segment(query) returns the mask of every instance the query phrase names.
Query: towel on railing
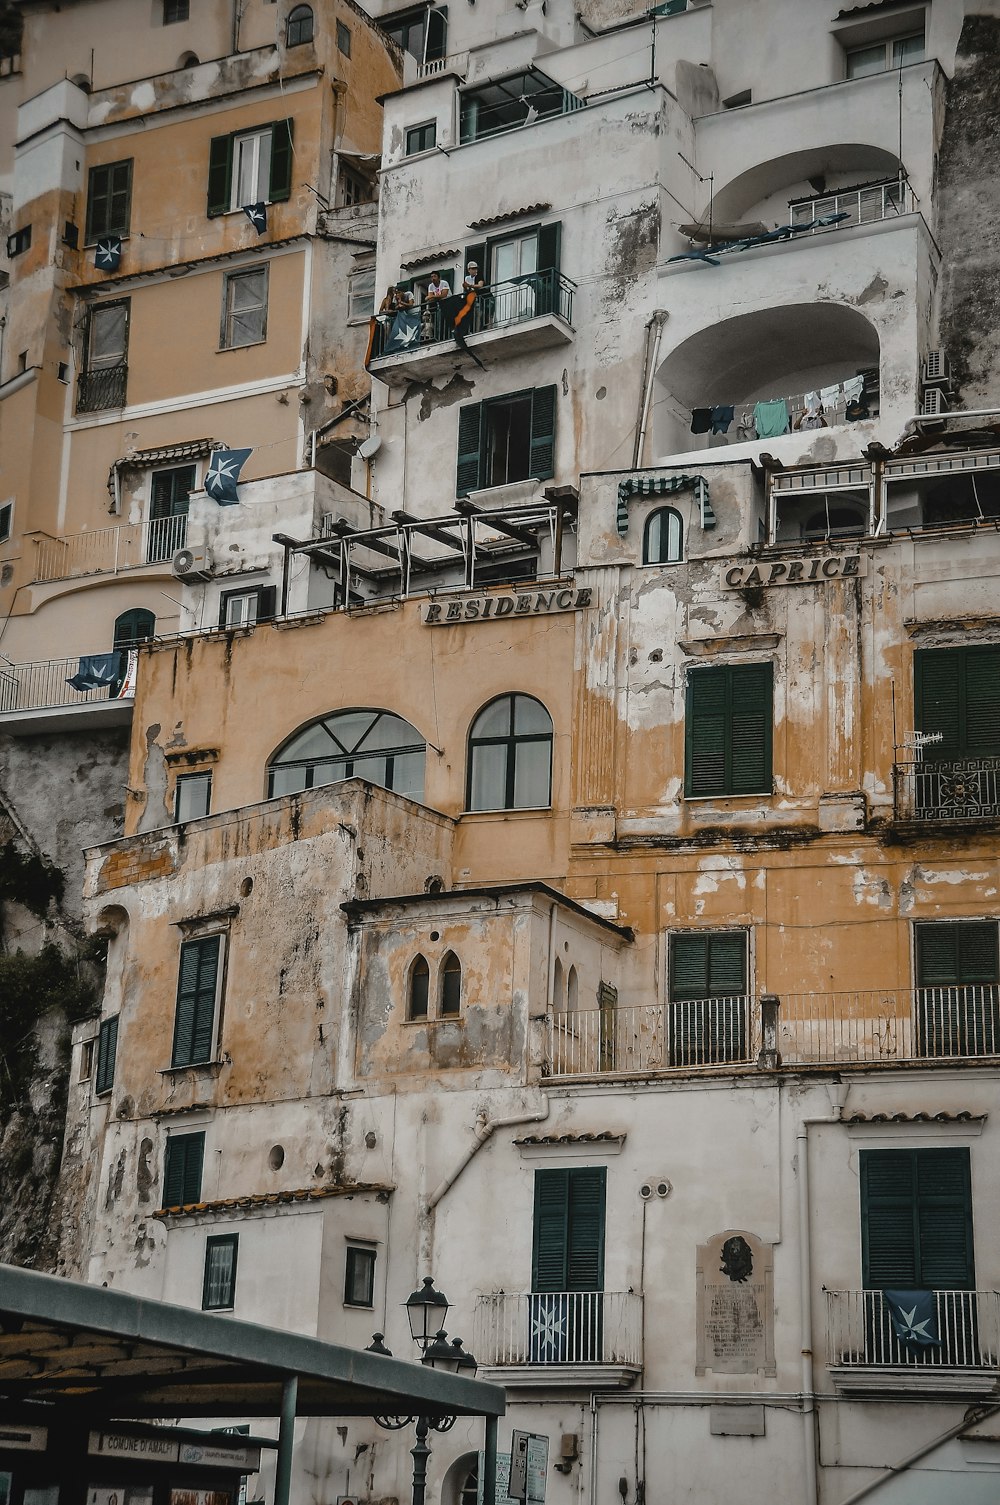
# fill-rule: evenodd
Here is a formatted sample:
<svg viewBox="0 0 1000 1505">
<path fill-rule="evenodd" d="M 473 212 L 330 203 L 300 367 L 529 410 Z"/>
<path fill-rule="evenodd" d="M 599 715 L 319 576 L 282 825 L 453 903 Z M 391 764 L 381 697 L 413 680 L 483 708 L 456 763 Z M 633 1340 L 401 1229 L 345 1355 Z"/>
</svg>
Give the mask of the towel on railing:
<svg viewBox="0 0 1000 1505">
<path fill-rule="evenodd" d="M 934 1291 L 884 1290 L 883 1295 L 894 1332 L 902 1343 L 918 1349 L 941 1345 L 937 1324 L 937 1316 Z"/>
</svg>

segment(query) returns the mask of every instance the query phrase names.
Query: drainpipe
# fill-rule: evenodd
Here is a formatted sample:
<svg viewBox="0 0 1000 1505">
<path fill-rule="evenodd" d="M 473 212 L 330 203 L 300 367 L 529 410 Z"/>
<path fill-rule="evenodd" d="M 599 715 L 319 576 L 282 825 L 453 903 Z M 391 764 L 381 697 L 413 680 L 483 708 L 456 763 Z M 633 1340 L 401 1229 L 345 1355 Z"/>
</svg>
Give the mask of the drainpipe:
<svg viewBox="0 0 1000 1505">
<path fill-rule="evenodd" d="M 646 376 L 639 430 L 636 441 L 633 464 L 638 469 L 641 465 L 653 385 L 663 330 L 668 314 L 666 310 L 656 310 L 650 322 L 656 326 L 652 353 Z"/>
<path fill-rule="evenodd" d="M 817 1449 L 815 1427 L 815 1388 L 812 1337 L 813 1331 L 808 1142 L 808 1131 L 811 1126 L 841 1122 L 850 1084 L 837 1082 L 830 1085 L 835 1107 L 831 1116 L 801 1120 L 796 1133 L 800 1292 L 801 1382 L 804 1467 L 803 1505 L 818 1505 Z"/>
<path fill-rule="evenodd" d="M 938 425 L 956 419 L 987 417 L 1000 417 L 1000 408 L 978 410 L 957 410 L 953 412 L 936 415 L 928 414 L 918 414 L 905 421 L 903 433 L 903 439 L 922 433 L 922 424 L 927 423 Z"/>
</svg>

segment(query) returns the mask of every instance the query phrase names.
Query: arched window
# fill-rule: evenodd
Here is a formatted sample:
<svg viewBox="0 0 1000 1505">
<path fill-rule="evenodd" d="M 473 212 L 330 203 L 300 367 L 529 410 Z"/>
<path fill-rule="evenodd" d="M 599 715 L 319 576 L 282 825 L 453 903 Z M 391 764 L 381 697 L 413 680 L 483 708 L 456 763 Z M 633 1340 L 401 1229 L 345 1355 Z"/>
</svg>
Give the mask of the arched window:
<svg viewBox="0 0 1000 1505">
<path fill-rule="evenodd" d="M 567 998 L 566 1003 L 567 1011 L 572 1012 L 578 1010 L 579 1000 L 579 993 L 578 976 L 575 966 L 571 966 L 567 978 Z"/>
<path fill-rule="evenodd" d="M 462 971 L 460 960 L 452 951 L 445 956 L 441 969 L 440 996 L 440 1017 L 454 1017 L 461 1013 Z"/>
<path fill-rule="evenodd" d="M 556 957 L 553 969 L 552 1008 L 554 1012 L 562 1012 L 564 1005 L 563 990 L 563 970 L 560 958 Z"/>
<path fill-rule="evenodd" d="M 423 955 L 418 955 L 411 965 L 409 977 L 407 1007 L 407 1018 L 413 1020 L 427 1019 L 428 1014 L 429 984 L 429 966 Z"/>
<path fill-rule="evenodd" d="M 118 649 L 129 648 L 154 636 L 156 619 L 152 611 L 141 608 L 133 608 L 120 615 L 115 622 L 114 627 L 113 648 Z"/>
<path fill-rule="evenodd" d="M 496 699 L 481 711 L 474 722 L 469 737 L 467 808 L 474 811 L 547 807 L 551 802 L 552 721 L 545 707 L 532 697 L 520 694 L 507 694 Z"/>
<path fill-rule="evenodd" d="M 389 712 L 367 709 L 335 712 L 312 723 L 294 735 L 273 757 L 268 768 L 268 797 L 272 797 L 332 783 L 351 777 L 360 777 L 416 800 L 423 800 L 425 742 L 417 730 L 404 719 Z"/>
<path fill-rule="evenodd" d="M 664 507 L 653 512 L 647 520 L 644 531 L 643 552 L 643 564 L 655 564 L 680 561 L 683 556 L 682 546 L 683 538 L 682 520 L 680 514 L 672 507 Z"/>
<path fill-rule="evenodd" d="M 314 19 L 311 7 L 307 5 L 297 5 L 289 12 L 286 25 L 286 46 L 290 47 L 312 42 L 314 34 Z"/>
</svg>

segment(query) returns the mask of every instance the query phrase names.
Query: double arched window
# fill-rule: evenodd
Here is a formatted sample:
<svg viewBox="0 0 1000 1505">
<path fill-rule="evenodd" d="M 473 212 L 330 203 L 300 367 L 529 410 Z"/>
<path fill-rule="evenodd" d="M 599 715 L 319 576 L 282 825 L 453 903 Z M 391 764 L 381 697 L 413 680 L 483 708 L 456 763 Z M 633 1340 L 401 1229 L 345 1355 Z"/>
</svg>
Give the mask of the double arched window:
<svg viewBox="0 0 1000 1505">
<path fill-rule="evenodd" d="M 312 42 L 314 34 L 314 19 L 312 7 L 305 5 L 297 5 L 288 14 L 286 26 L 286 46 L 290 47 Z"/>
<path fill-rule="evenodd" d="M 448 951 L 442 960 L 437 972 L 437 1003 L 434 1018 L 454 1018 L 460 1016 L 462 1004 L 462 967 L 459 959 L 453 951 Z M 422 954 L 418 954 L 411 963 L 408 976 L 406 1016 L 408 1020 L 425 1020 L 431 1017 L 431 973 L 429 963 Z"/>
<path fill-rule="evenodd" d="M 663 507 L 650 514 L 645 525 L 643 544 L 643 564 L 656 564 L 677 562 L 683 559 L 683 528 L 681 516 L 673 507 Z"/>
<path fill-rule="evenodd" d="M 467 795 L 467 810 L 484 811 L 549 807 L 551 801 L 552 721 L 545 707 L 533 697 L 517 693 L 500 696 L 486 706 L 475 719 L 469 735 Z"/>
<path fill-rule="evenodd" d="M 297 733 L 273 756 L 268 768 L 268 798 L 295 792 L 357 776 L 418 801 L 423 799 L 425 741 L 411 724 L 389 711 L 358 709 L 333 713 L 312 723 Z"/>
</svg>

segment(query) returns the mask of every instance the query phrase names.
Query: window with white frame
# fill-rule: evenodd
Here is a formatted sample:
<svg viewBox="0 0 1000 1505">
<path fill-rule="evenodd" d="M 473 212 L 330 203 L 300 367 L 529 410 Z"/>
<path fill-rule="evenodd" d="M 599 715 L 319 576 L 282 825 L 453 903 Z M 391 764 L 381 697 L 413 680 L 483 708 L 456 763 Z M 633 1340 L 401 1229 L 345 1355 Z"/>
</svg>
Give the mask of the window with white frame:
<svg viewBox="0 0 1000 1505">
<path fill-rule="evenodd" d="M 373 267 L 360 270 L 350 274 L 348 284 L 348 320 L 369 319 L 374 312 L 375 300 L 375 269 Z"/>
<path fill-rule="evenodd" d="M 174 821 L 179 824 L 206 816 L 210 813 L 212 781 L 212 774 L 210 770 L 205 770 L 178 775 L 175 786 L 174 805 Z"/>
<path fill-rule="evenodd" d="M 883 72 L 923 59 L 925 55 L 925 33 L 921 31 L 901 36 L 887 38 L 863 47 L 848 50 L 846 54 L 846 75 L 849 80 Z"/>
<path fill-rule="evenodd" d="M 264 341 L 266 337 L 268 290 L 268 269 L 266 265 L 225 274 L 221 346 L 225 349 L 239 348 Z"/>
<path fill-rule="evenodd" d="M 372 1245 L 360 1242 L 348 1244 L 346 1251 L 344 1305 L 372 1308 L 374 1304 L 374 1281 L 376 1258 L 376 1248 Z"/>
</svg>

